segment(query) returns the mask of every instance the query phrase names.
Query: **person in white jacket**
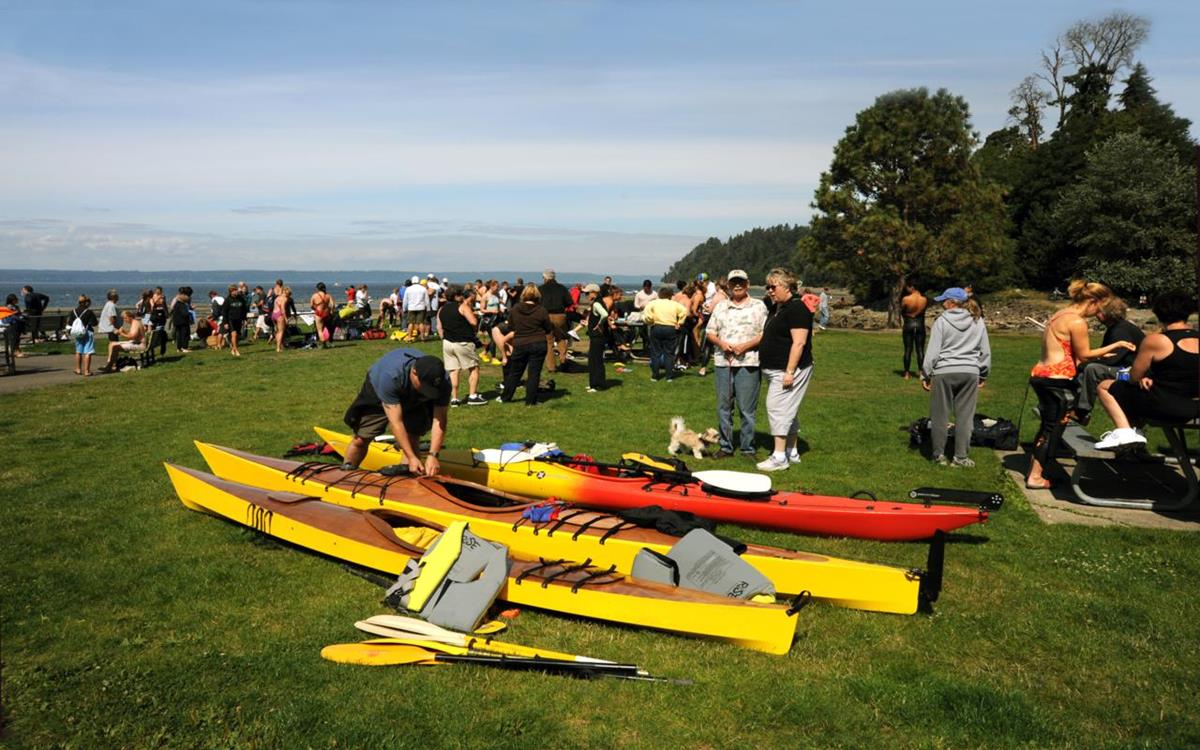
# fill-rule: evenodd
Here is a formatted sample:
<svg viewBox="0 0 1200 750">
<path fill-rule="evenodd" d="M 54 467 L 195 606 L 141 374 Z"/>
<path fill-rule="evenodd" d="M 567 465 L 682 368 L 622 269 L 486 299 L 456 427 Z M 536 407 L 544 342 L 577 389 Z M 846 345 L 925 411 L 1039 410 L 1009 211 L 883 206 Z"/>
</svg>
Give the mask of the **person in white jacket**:
<svg viewBox="0 0 1200 750">
<path fill-rule="evenodd" d="M 937 464 L 970 467 L 975 465 L 968 455 L 979 388 L 983 387 L 990 369 L 991 357 L 989 338 L 979 308 L 972 302 L 964 289 L 953 286 L 934 299 L 944 305 L 944 312 L 933 325 L 922 365 L 922 386 L 931 393 L 930 418 L 932 457 Z M 956 420 L 954 455 L 952 462 L 944 456 L 951 408 Z"/>
</svg>

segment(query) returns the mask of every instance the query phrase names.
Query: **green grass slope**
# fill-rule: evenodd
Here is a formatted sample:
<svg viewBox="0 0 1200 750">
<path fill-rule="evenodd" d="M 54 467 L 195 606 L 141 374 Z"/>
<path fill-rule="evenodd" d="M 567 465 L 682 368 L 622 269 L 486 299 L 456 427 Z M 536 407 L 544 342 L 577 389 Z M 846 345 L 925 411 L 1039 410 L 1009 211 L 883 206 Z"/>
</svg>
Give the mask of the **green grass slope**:
<svg viewBox="0 0 1200 750">
<path fill-rule="evenodd" d="M 1009 502 L 992 520 L 947 546 L 945 588 L 933 614 L 904 617 L 851 611 L 815 604 L 800 612 L 796 644 L 785 658 L 712 643 L 524 610 L 505 635 L 512 641 L 639 663 L 657 673 L 695 680 L 691 687 L 608 681 L 591 682 L 471 668 L 357 668 L 326 663 L 317 655 L 324 644 L 358 639 L 352 622 L 379 611 L 380 590 L 328 560 L 267 541 L 255 532 L 188 511 L 175 498 L 160 462 L 204 466 L 190 441 L 201 439 L 273 456 L 310 437 L 313 423 L 337 427 L 368 366 L 391 345 L 374 342 L 277 355 L 259 343 L 240 361 L 218 352 L 199 352 L 145 371 L 1 397 L 0 612 L 5 747 L 752 747 L 1195 747 L 1200 739 L 1192 702 L 1200 669 L 1195 536 L 1178 532 L 1043 525 L 1008 481 L 992 452 L 975 448 L 976 469 L 935 468 L 908 449 L 902 426 L 928 411 L 919 384 L 898 379 L 900 336 L 829 331 L 818 335 L 814 380 L 799 416 L 808 449 L 802 464 L 775 478 L 778 486 L 842 495 L 863 488 L 894 499 L 920 484 L 1002 490 Z M 665 451 L 667 419 L 681 413 L 694 428 L 715 424 L 712 377 L 651 384 L 642 364 L 601 394 L 585 394 L 586 374 L 558 376 L 568 394 L 532 409 L 516 404 L 452 410 L 449 444 L 461 448 L 529 438 L 555 439 L 564 449 L 612 459 L 625 449 Z M 997 336 L 994 374 L 980 398 L 980 412 L 1017 418 L 1036 339 Z M 811 538 L 727 527 L 723 530 L 747 540 L 907 566 L 923 564 L 925 546 Z M 486 369 L 485 390 L 498 380 L 499 368 Z M 721 468 L 751 468 L 746 459 L 733 459 Z"/>
</svg>

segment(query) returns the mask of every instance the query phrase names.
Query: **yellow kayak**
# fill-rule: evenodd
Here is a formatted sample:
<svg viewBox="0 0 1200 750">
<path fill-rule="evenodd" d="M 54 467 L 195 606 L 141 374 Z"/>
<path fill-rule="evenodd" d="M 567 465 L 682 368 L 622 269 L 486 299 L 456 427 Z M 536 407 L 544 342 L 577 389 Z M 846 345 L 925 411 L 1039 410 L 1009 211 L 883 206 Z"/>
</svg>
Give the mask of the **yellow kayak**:
<svg viewBox="0 0 1200 750">
<path fill-rule="evenodd" d="M 628 578 L 612 571 L 567 561 L 545 562 L 513 555 L 506 582 L 498 597 L 511 603 L 591 618 L 728 641 L 744 647 L 775 654 L 786 654 L 794 637 L 795 619 L 786 606 L 778 604 L 763 604 Z M 292 544 L 360 566 L 398 575 L 410 559 L 419 558 L 442 531 L 442 527 L 383 507 L 360 512 L 302 494 L 266 490 L 224 480 L 205 473 L 167 464 L 166 469 L 180 498 L 186 507 L 231 520 Z"/>
<path fill-rule="evenodd" d="M 665 555 L 679 539 L 654 531 L 638 528 L 616 516 L 573 508 L 565 509 L 557 519 L 539 523 L 529 519 L 527 511 L 542 504 L 496 492 L 480 485 L 444 477 L 388 477 L 364 470 L 344 471 L 336 465 L 317 462 L 303 463 L 260 456 L 198 442 L 197 446 L 215 475 L 270 490 L 311 492 L 330 502 L 361 509 L 388 507 L 443 527 L 457 520 L 467 520 L 475 534 L 506 546 L 514 556 L 586 560 L 628 575 L 638 552 L 645 548 Z M 768 578 L 780 594 L 791 596 L 807 591 L 814 598 L 849 608 L 904 614 L 914 614 L 922 602 L 934 602 L 940 582 L 940 555 L 930 554 L 931 573 L 751 544 L 740 557 Z"/>
</svg>

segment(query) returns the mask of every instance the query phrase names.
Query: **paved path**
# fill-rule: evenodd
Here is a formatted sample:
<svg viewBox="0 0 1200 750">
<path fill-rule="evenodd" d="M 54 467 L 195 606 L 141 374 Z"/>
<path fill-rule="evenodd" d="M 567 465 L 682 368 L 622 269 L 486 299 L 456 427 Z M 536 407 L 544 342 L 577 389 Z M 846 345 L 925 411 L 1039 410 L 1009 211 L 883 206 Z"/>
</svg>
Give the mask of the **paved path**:
<svg viewBox="0 0 1200 750">
<path fill-rule="evenodd" d="M 0 394 L 9 394 L 31 389 L 80 381 L 86 379 L 73 373 L 74 355 L 38 355 L 32 354 L 17 360 L 17 374 L 9 376 L 0 376 Z M 105 364 L 103 357 L 93 356 L 93 377 L 107 377 L 98 370 Z"/>
<path fill-rule="evenodd" d="M 1108 508 L 1083 504 L 1076 499 L 1068 483 L 1062 481 L 1061 486 L 1048 490 L 1031 490 L 1024 487 L 1024 475 L 1028 468 L 1028 459 L 1022 451 L 1007 452 L 997 451 L 1003 465 L 1044 523 L 1065 523 L 1094 526 L 1121 526 L 1168 529 L 1186 531 L 1200 531 L 1200 513 L 1194 511 L 1189 513 L 1169 513 L 1147 510 Z M 1061 466 L 1069 473 L 1075 464 L 1072 459 L 1060 459 Z M 1155 467 L 1160 471 L 1165 467 Z"/>
</svg>

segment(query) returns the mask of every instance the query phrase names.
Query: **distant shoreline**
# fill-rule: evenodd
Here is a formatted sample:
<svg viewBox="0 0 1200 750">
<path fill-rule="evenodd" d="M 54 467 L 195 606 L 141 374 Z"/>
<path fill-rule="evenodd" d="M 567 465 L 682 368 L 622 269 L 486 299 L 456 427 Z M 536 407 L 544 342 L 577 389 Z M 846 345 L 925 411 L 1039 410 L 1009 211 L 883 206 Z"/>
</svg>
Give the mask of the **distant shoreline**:
<svg viewBox="0 0 1200 750">
<path fill-rule="evenodd" d="M 54 283 L 59 284 L 160 284 L 168 280 L 177 283 L 227 283 L 250 279 L 283 278 L 285 282 L 343 284 L 371 283 L 397 285 L 414 276 L 425 278 L 431 272 L 439 279 L 446 278 L 459 282 L 478 278 L 514 281 L 518 278 L 540 281 L 543 269 L 523 270 L 472 270 L 468 271 L 371 269 L 365 270 L 280 270 L 246 269 L 180 270 L 172 271 L 108 270 L 104 271 L 0 268 L 0 288 L 18 284 Z M 656 282 L 662 274 L 624 274 L 556 269 L 556 278 L 565 283 L 598 281 L 608 274 L 619 284 L 639 283 L 647 277 Z"/>
</svg>

